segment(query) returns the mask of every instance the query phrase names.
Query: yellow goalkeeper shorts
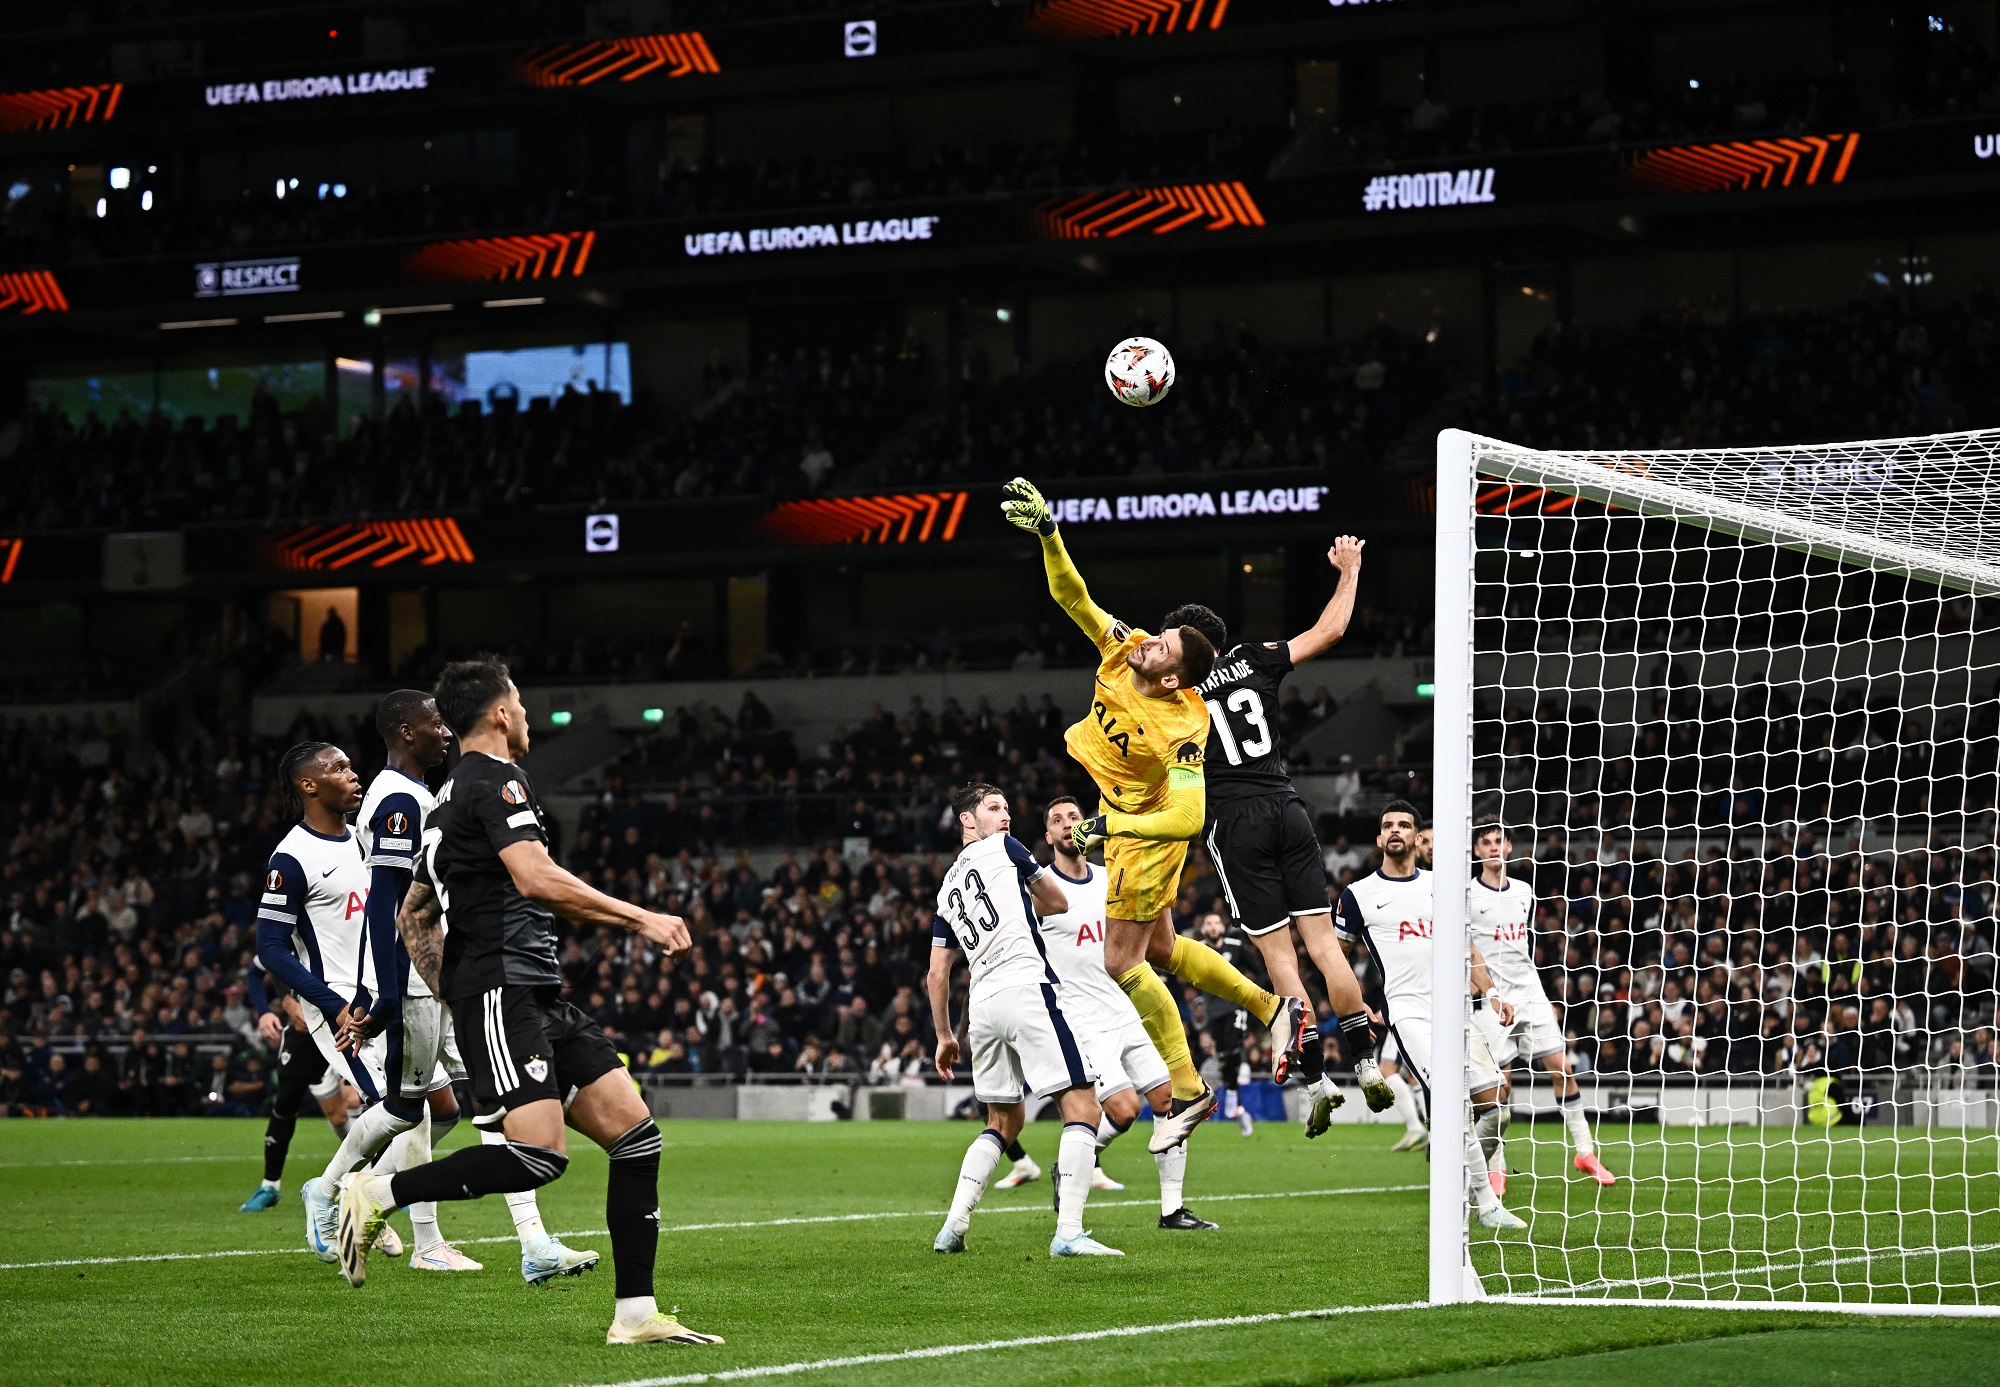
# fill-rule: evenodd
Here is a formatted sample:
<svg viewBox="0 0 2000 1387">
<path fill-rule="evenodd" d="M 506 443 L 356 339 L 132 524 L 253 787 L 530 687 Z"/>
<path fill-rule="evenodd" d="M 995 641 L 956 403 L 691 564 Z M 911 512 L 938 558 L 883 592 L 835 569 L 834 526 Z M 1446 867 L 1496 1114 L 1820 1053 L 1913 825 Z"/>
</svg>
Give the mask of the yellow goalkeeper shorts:
<svg viewBox="0 0 2000 1387">
<path fill-rule="evenodd" d="M 1188 850 L 1187 841 L 1154 841 L 1122 838 L 1105 840 L 1103 847 L 1108 886 L 1105 910 L 1107 917 L 1140 922 L 1151 922 L 1174 902 Z"/>
</svg>

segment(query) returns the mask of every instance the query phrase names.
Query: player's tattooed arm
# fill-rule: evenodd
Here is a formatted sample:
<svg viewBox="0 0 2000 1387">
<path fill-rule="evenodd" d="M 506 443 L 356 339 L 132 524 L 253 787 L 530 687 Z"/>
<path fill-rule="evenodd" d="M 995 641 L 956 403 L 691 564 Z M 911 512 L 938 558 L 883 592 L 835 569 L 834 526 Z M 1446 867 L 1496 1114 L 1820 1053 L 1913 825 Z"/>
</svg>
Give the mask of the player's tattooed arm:
<svg viewBox="0 0 2000 1387">
<path fill-rule="evenodd" d="M 442 995 L 440 976 L 444 938 L 441 924 L 442 908 L 433 889 L 420 879 L 411 883 L 398 915 L 397 930 L 416 970 L 434 995 Z"/>
</svg>

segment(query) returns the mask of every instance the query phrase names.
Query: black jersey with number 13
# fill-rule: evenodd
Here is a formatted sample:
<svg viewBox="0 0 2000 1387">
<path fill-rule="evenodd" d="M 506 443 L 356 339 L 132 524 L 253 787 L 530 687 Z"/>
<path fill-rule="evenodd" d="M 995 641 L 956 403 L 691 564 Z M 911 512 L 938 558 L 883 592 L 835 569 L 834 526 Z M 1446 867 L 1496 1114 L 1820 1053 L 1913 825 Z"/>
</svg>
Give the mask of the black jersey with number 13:
<svg viewBox="0 0 2000 1387">
<path fill-rule="evenodd" d="M 1219 658 L 1210 677 L 1197 687 L 1212 717 L 1205 759 L 1208 803 L 1212 807 L 1262 795 L 1292 792 L 1279 729 L 1279 690 L 1292 667 L 1288 643 L 1239 643 Z"/>
</svg>

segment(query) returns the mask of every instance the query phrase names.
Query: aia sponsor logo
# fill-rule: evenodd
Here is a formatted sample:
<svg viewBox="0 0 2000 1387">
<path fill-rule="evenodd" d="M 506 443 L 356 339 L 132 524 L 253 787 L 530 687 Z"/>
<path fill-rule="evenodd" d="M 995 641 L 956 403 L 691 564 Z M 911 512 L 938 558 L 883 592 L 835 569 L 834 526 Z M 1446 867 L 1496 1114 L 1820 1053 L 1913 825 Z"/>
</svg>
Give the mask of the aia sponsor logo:
<svg viewBox="0 0 2000 1387">
<path fill-rule="evenodd" d="M 1103 920 L 1093 921 L 1084 921 L 1079 925 L 1076 942 L 1079 947 L 1089 943 L 1103 944 L 1105 939 Z"/>
<path fill-rule="evenodd" d="M 1415 939 L 1428 939 L 1432 937 L 1432 922 L 1422 918 L 1414 920 L 1403 920 L 1398 922 L 1398 933 L 1397 937 L 1399 942 Z"/>
</svg>

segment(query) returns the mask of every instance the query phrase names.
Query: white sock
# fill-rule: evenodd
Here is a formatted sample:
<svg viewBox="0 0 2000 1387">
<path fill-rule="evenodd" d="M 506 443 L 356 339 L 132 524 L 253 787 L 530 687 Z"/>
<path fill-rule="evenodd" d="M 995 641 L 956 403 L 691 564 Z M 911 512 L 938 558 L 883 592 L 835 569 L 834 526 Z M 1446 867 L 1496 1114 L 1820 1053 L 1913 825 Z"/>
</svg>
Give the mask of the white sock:
<svg viewBox="0 0 2000 1387">
<path fill-rule="evenodd" d="M 262 1187 L 274 1190 L 282 1189 L 280 1181 L 267 1179 L 261 1181 Z"/>
<path fill-rule="evenodd" d="M 1484 1157 L 1490 1169 L 1501 1144 L 1500 1131 L 1503 1109 L 1496 1105 L 1478 1115 L 1475 1126 Z"/>
<path fill-rule="evenodd" d="M 658 1312 L 656 1298 L 650 1294 L 646 1296 L 617 1298 L 615 1302 L 615 1319 L 628 1326 L 636 1326 L 645 1322 Z"/>
<path fill-rule="evenodd" d="M 962 1238 L 969 1227 L 970 1217 L 984 1196 L 1004 1149 L 1005 1144 L 991 1128 L 982 1131 L 969 1146 L 963 1160 L 945 1225 Z"/>
<path fill-rule="evenodd" d="M 378 1163 L 383 1173 L 401 1172 L 428 1163 L 432 1158 L 432 1129 L 430 1112 L 427 1106 L 418 1125 L 397 1137 L 390 1145 Z M 438 1229 L 436 1204 L 432 1202 L 411 1204 L 409 1211 L 412 1224 L 415 1251 L 427 1251 L 443 1242 Z"/>
<path fill-rule="evenodd" d="M 373 1159 L 397 1136 L 417 1125 L 416 1120 L 398 1117 L 378 1102 L 365 1110 L 350 1123 L 345 1137 L 321 1176 L 326 1193 L 332 1194 L 341 1178 Z"/>
<path fill-rule="evenodd" d="M 525 1252 L 535 1244 L 547 1239 L 548 1235 L 540 1215 L 534 1191 L 507 1193 L 504 1197 L 513 1219 L 521 1246 Z M 481 1142 L 486 1145 L 506 1145 L 504 1131 L 496 1127 L 479 1126 L 478 1130 Z"/>
<path fill-rule="evenodd" d="M 1096 1136 L 1097 1147 L 1101 1150 L 1129 1129 L 1129 1125 L 1121 1127 L 1114 1123 L 1108 1115 L 1101 1114 Z"/>
<path fill-rule="evenodd" d="M 1577 1092 L 1560 1101 L 1559 1105 L 1574 1154 L 1579 1156 L 1594 1154 L 1594 1143 L 1582 1109 L 1581 1094 Z"/>
<path fill-rule="evenodd" d="M 1387 1076 L 1387 1081 L 1395 1097 L 1395 1109 L 1405 1122 L 1407 1131 L 1420 1131 L 1423 1125 L 1419 1116 L 1413 1091 L 1402 1073 L 1398 1072 Z"/>
<path fill-rule="evenodd" d="M 1172 1214 L 1184 1205 L 1183 1191 L 1187 1157 L 1187 1143 L 1182 1143 L 1166 1151 L 1154 1155 L 1160 1178 L 1162 1215 Z"/>
<path fill-rule="evenodd" d="M 1247 1110 L 1239 1106 L 1237 1117 L 1240 1130 L 1244 1136 L 1250 1136 L 1254 1130 L 1254 1120 Z"/>
<path fill-rule="evenodd" d="M 1468 1122 L 1465 1127 L 1464 1142 L 1469 1186 L 1478 1209 L 1484 1211 L 1496 1206 L 1499 1202 L 1491 1187 L 1488 1168 L 1476 1131 L 1475 1123 Z"/>
<path fill-rule="evenodd" d="M 1083 1231 L 1083 1212 L 1089 1191 L 1097 1146 L 1095 1129 L 1087 1124 L 1066 1122 L 1061 1136 L 1054 1178 L 1057 1207 L 1057 1236 L 1067 1240 L 1081 1235 Z"/>
</svg>

